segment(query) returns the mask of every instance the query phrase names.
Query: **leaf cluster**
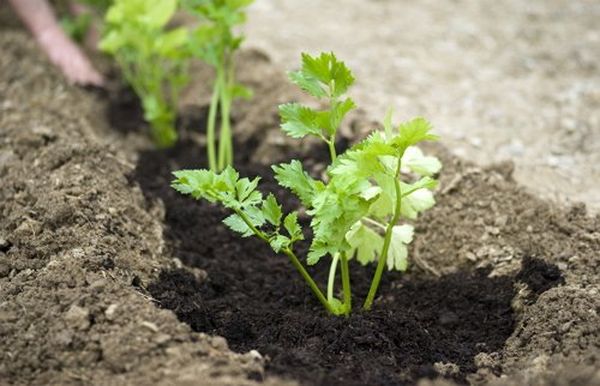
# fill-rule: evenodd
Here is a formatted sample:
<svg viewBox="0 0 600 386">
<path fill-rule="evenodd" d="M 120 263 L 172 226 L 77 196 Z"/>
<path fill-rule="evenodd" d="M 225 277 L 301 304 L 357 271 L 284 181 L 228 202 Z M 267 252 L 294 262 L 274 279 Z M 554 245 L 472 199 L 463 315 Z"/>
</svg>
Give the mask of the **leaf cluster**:
<svg viewBox="0 0 600 386">
<path fill-rule="evenodd" d="M 363 308 L 369 309 L 373 302 L 385 264 L 389 269 L 404 270 L 408 267 L 407 246 L 413 239 L 415 229 L 408 223 L 398 224 L 402 217 L 410 221 L 435 204 L 432 191 L 438 185 L 434 177 L 440 170 L 441 164 L 437 158 L 424 155 L 416 145 L 423 141 L 437 140 L 437 136 L 431 133 L 431 126 L 424 118 L 418 118 L 393 126 L 390 111 L 384 120 L 384 130 L 375 132 L 338 156 L 334 145 L 336 133 L 343 118 L 354 106 L 354 102 L 344 95 L 355 80 L 350 70 L 331 53 L 324 53 L 318 56 L 302 55 L 302 69 L 289 74 L 290 80 L 319 101 L 329 101 L 327 110 L 319 110 L 294 103 L 279 106 L 283 132 L 297 139 L 309 135 L 321 138 L 329 145 L 331 162 L 321 179 L 311 176 L 298 159 L 272 166 L 276 181 L 297 196 L 311 220 L 312 238 L 306 261 L 311 266 L 327 255 L 332 258 L 326 299 L 293 252 L 293 243 L 304 238 L 295 212 L 287 215 L 283 221 L 286 233 L 282 233 L 282 210 L 273 195 L 264 196 L 257 189 L 259 179 L 241 178 L 230 166 L 220 174 L 206 170 L 177 171 L 173 187 L 182 193 L 223 205 L 235 212 L 223 221 L 230 228 L 244 237 L 255 235 L 269 243 L 274 250 L 284 252 L 303 276 L 315 295 L 328 311 L 336 315 L 349 313 L 352 308 L 348 263 L 348 258 L 355 258 L 363 264 L 377 261 L 377 268 Z M 337 262 L 341 263 L 343 300 L 336 298 L 333 293 Z"/>
<path fill-rule="evenodd" d="M 168 24 L 179 6 L 177 0 L 115 0 L 105 15 L 106 31 L 99 45 L 102 50 L 114 56 L 128 82 L 142 101 L 145 119 L 151 124 L 155 142 L 160 146 L 171 146 L 176 139 L 174 122 L 179 92 L 187 82 L 187 63 L 189 55 L 187 48 L 189 33 L 185 27 L 168 28 Z"/>
<path fill-rule="evenodd" d="M 172 182 L 172 187 L 181 193 L 190 195 L 197 199 L 204 199 L 210 202 L 218 203 L 232 210 L 233 214 L 223 220 L 224 224 L 234 231 L 245 237 L 256 235 L 267 241 L 275 252 L 291 248 L 296 241 L 305 239 L 296 212 L 291 212 L 284 217 L 281 206 L 277 201 L 274 195 L 270 194 L 265 198 L 261 192 L 257 189 L 260 178 L 251 179 L 245 178 L 240 178 L 238 173 L 230 166 L 219 173 L 209 170 L 183 170 L 174 172 L 176 179 Z"/>
<path fill-rule="evenodd" d="M 339 61 L 333 53 L 322 53 L 318 56 L 314 56 L 304 53 L 302 57 L 302 66 L 300 70 L 288 74 L 289 79 L 303 90 L 320 101 L 326 101 L 330 104 L 326 110 L 319 110 L 296 103 L 289 103 L 278 106 L 282 123 L 281 128 L 285 133 L 294 138 L 302 138 L 308 135 L 321 138 L 326 141 L 330 141 L 335 135 L 343 119 L 347 113 L 356 107 L 353 99 L 343 96 L 355 80 L 352 73 L 343 62 Z"/>
</svg>

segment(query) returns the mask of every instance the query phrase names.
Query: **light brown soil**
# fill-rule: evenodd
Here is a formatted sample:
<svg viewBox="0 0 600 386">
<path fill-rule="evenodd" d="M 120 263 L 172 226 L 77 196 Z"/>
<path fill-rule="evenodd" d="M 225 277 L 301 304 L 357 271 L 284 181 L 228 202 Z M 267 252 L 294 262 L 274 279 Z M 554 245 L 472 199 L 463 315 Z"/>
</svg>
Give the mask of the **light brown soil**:
<svg viewBox="0 0 600 386">
<path fill-rule="evenodd" d="M 146 202 L 137 184 L 126 177 L 132 173 L 137 156 L 132 149 L 145 142 L 111 130 L 104 114 L 106 99 L 65 84 L 23 32 L 3 29 L 0 34 L 0 229 L 0 379 L 10 384 L 101 384 L 245 385 L 262 376 L 264 359 L 255 353 L 233 354 L 221 338 L 194 333 L 170 312 L 156 307 L 143 288 L 161 272 L 181 264 L 165 250 L 162 223 L 165 208 L 159 203 Z M 476 357 L 477 371 L 468 377 L 472 384 L 509 385 L 600 385 L 599 354 L 600 216 L 590 217 L 580 205 L 564 210 L 528 194 L 512 180 L 510 163 L 483 169 L 450 155 L 443 147 L 431 147 L 445 160 L 438 206 L 418 222 L 418 243 L 413 247 L 414 269 L 435 277 L 461 269 L 492 268 L 491 276 L 518 272 L 524 258 L 533 257 L 559 268 L 565 282 L 548 289 L 542 270 L 539 282 L 514 282 L 519 294 L 512 300 L 517 325 L 502 349 Z M 253 128 L 256 134 L 246 133 L 246 138 L 270 138 L 279 155 L 257 152 L 257 161 L 286 154 L 286 143 L 277 133 L 276 102 L 296 95 L 284 82 L 281 71 L 253 52 L 241 60 L 241 78 L 255 87 L 255 101 L 241 106 L 236 116 L 237 128 Z M 369 121 L 359 115 L 352 127 L 360 133 Z M 285 384 L 280 379 L 269 377 L 266 384 Z M 212 273 L 191 270 L 200 279 Z M 453 364 L 438 364 L 441 374 Z"/>
<path fill-rule="evenodd" d="M 260 0 L 255 2 L 249 15 L 247 29 L 247 44 L 269 52 L 277 64 L 286 69 L 297 68 L 301 51 L 315 53 L 332 50 L 356 71 L 358 82 L 352 93 L 372 117 L 380 120 L 388 107 L 393 107 L 401 119 L 422 115 L 430 119 L 443 138 L 443 142 L 455 154 L 484 165 L 510 159 L 516 163 L 515 179 L 538 195 L 564 206 L 582 200 L 596 213 L 600 209 L 600 34 L 598 27 L 600 2 L 585 0 L 551 0 L 540 2 L 516 0 L 447 1 L 429 0 L 410 1 L 392 0 L 307 0 L 301 1 Z"/>
</svg>

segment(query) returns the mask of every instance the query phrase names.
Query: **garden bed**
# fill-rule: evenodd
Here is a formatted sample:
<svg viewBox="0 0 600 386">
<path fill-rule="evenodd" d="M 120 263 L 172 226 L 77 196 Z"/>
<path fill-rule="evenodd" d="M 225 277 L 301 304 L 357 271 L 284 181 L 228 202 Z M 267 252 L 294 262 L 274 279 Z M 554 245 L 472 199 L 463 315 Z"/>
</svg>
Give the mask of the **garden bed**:
<svg viewBox="0 0 600 386">
<path fill-rule="evenodd" d="M 182 197 L 169 187 L 172 169 L 203 166 L 202 107 L 184 109 L 182 141 L 172 150 L 153 150 L 135 130 L 141 124 L 133 102 L 112 91 L 112 98 L 66 85 L 21 31 L 3 31 L 0 37 L 0 153 L 0 342 L 0 379 L 17 384 L 239 384 L 300 382 L 309 385 L 378 385 L 411 384 L 444 377 L 448 382 L 482 384 L 600 384 L 598 361 L 600 218 L 587 216 L 583 205 L 559 209 L 528 194 L 512 181 L 510 163 L 483 169 L 450 155 L 441 147 L 430 148 L 444 161 L 437 206 L 418 220 L 409 273 L 386 274 L 372 313 L 357 313 L 348 319 L 326 316 L 287 260 L 255 241 L 236 237 L 220 223 L 225 213 L 218 208 Z M 240 105 L 233 117 L 238 134 L 237 163 L 242 175 L 263 175 L 262 189 L 274 192 L 291 209 L 298 203 L 274 184 L 267 163 L 303 156 L 316 174 L 322 171 L 321 149 L 309 143 L 295 149 L 278 135 L 276 104 L 301 97 L 288 87 L 280 70 L 272 67 L 263 54 L 243 53 L 240 79 L 256 90 L 254 100 Z M 357 297 L 364 297 L 372 270 L 350 266 Z M 371 123 L 358 113 L 344 130 L 346 141 L 357 139 Z M 327 274 L 318 265 L 313 272 L 321 284 Z M 198 88 L 203 88 L 202 70 L 196 76 Z M 188 95 L 199 95 L 196 87 Z"/>
</svg>

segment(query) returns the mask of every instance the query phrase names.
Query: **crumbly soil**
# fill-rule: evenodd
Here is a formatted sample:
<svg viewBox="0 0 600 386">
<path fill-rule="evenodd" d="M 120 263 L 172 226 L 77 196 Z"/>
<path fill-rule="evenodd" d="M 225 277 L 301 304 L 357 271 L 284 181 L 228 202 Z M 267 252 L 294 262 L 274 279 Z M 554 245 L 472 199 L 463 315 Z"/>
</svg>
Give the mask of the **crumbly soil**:
<svg viewBox="0 0 600 386">
<path fill-rule="evenodd" d="M 105 94 L 71 87 L 51 68 L 24 32 L 12 29 L 0 34 L 0 237 L 0 379 L 7 384 L 102 384 L 243 385 L 247 384 L 366 385 L 427 384 L 552 385 L 600 385 L 598 364 L 600 312 L 599 280 L 600 216 L 590 217 L 580 204 L 565 210 L 534 197 L 513 181 L 511 163 L 481 168 L 452 155 L 439 145 L 427 148 L 444 160 L 437 206 L 418 221 L 416 242 L 411 248 L 412 264 L 407 274 L 386 274 L 373 313 L 357 313 L 348 319 L 326 316 L 288 262 L 255 240 L 235 238 L 219 221 L 225 214 L 222 210 L 178 196 L 168 186 L 170 170 L 203 166 L 203 135 L 199 132 L 205 111 L 205 99 L 183 108 L 181 144 L 169 152 L 151 149 L 136 118 L 135 102 L 123 102 L 124 93 L 112 88 Z M 321 148 L 307 142 L 299 146 L 278 135 L 276 103 L 300 98 L 263 53 L 247 52 L 240 59 L 240 78 L 255 89 L 254 101 L 239 104 L 234 118 L 239 140 L 236 159 L 242 173 L 264 175 L 263 190 L 273 190 L 289 209 L 297 204 L 285 191 L 275 186 L 265 163 L 297 156 L 306 159 L 312 173 L 322 172 Z M 350 119 L 339 147 L 361 136 L 372 122 L 360 111 Z M 373 268 L 351 265 L 356 305 L 360 304 Z M 200 67 L 190 95 L 207 86 L 207 72 Z M 319 265 L 312 271 L 323 284 L 325 267 Z M 130 128 L 117 127 L 116 122 L 129 122 Z"/>
</svg>

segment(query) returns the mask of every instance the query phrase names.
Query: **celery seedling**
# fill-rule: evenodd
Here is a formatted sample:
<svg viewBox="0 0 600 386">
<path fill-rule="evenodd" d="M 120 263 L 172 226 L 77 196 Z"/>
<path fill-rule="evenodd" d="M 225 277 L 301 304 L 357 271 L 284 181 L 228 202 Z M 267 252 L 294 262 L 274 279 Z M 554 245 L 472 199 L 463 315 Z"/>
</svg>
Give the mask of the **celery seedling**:
<svg viewBox="0 0 600 386">
<path fill-rule="evenodd" d="M 289 189 L 296 195 L 312 219 L 310 224 L 313 236 L 307 259 L 309 265 L 315 264 L 326 255 L 332 257 L 326 297 L 294 253 L 294 243 L 305 238 L 294 211 L 284 218 L 281 207 L 272 194 L 265 198 L 257 189 L 259 179 L 240 178 L 234 168 L 228 167 L 221 173 L 207 170 L 188 170 L 176 171 L 172 186 L 181 193 L 221 204 L 235 213 L 223 221 L 227 226 L 244 237 L 255 235 L 269 244 L 274 251 L 287 255 L 325 309 L 334 315 L 348 315 L 352 309 L 352 296 L 348 260 L 356 257 L 361 264 L 377 261 L 377 267 L 363 309 L 370 309 L 376 294 L 384 268 L 402 270 L 407 269 L 407 246 L 413 239 L 413 227 L 408 224 L 397 224 L 402 217 L 412 219 L 435 203 L 431 190 L 438 184 L 432 177 L 442 166 L 435 157 L 426 157 L 415 145 L 423 141 L 438 139 L 430 131 L 431 125 L 421 117 L 394 127 L 391 122 L 391 112 L 385 117 L 383 131 L 375 131 L 367 138 L 338 156 L 335 147 L 335 137 L 342 119 L 355 105 L 351 98 L 343 96 L 355 80 L 348 68 L 331 53 L 324 53 L 317 57 L 303 54 L 301 70 L 289 74 L 290 79 L 309 94 L 328 103 L 326 109 L 318 110 L 295 103 L 281 105 L 279 109 L 282 122 L 282 130 L 292 137 L 301 138 L 310 135 L 321 139 L 328 144 L 331 161 L 324 180 L 315 179 L 308 174 L 298 160 L 272 167 L 279 185 Z M 338 262 L 342 278 L 342 301 L 334 296 L 334 285 Z M 409 176 L 410 180 L 403 181 L 402 176 Z"/>
<path fill-rule="evenodd" d="M 188 30 L 182 27 L 167 30 L 166 26 L 178 7 L 177 0 L 115 0 L 106 15 L 106 33 L 99 46 L 102 50 L 113 55 L 122 71 L 126 80 L 141 99 L 146 121 L 150 123 L 152 138 L 159 147 L 168 147 L 173 145 L 177 138 L 175 119 L 180 91 L 187 82 L 187 52 L 186 47 L 189 37 Z"/>
<path fill-rule="evenodd" d="M 216 73 L 207 122 L 207 153 L 209 168 L 214 171 L 223 170 L 224 167 L 233 163 L 233 149 L 230 117 L 232 101 L 237 97 L 251 97 L 250 90 L 235 82 L 234 54 L 242 42 L 244 37 L 234 34 L 233 28 L 238 25 L 244 23 L 246 17 L 244 8 L 251 4 L 254 0 L 185 0 L 184 4 L 200 19 L 201 23 L 192 34 L 191 45 L 191 52 L 216 69 Z M 218 146 L 218 152 L 215 138 L 217 114 L 218 109 L 220 113 L 220 128 Z"/>
</svg>

